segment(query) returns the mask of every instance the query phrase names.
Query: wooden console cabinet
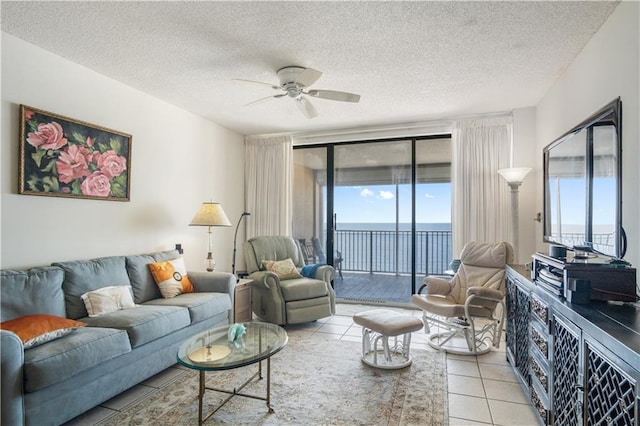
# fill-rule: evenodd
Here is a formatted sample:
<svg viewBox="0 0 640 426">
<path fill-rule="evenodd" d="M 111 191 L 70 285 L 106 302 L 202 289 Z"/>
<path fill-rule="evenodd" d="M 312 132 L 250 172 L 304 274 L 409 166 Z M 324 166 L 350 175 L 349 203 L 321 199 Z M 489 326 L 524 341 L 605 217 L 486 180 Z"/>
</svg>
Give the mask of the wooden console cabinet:
<svg viewBox="0 0 640 426">
<path fill-rule="evenodd" d="M 530 272 L 520 265 L 507 266 L 507 321 L 506 328 L 507 358 L 539 415 L 540 425 L 639 425 L 640 419 L 640 305 L 632 303 L 595 301 L 588 304 L 571 304 L 535 285 L 530 278 Z"/>
</svg>

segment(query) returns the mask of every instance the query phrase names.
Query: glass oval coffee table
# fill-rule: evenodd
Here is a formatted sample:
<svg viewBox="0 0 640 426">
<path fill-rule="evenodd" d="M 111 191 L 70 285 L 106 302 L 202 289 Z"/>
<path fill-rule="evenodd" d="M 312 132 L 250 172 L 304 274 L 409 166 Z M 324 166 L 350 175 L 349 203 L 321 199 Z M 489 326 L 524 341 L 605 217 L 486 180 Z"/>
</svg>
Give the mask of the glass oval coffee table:
<svg viewBox="0 0 640 426">
<path fill-rule="evenodd" d="M 180 346 L 177 356 L 178 362 L 186 367 L 199 371 L 198 420 L 200 425 L 207 420 L 234 396 L 241 396 L 266 401 L 269 412 L 273 412 L 270 399 L 270 357 L 284 348 L 288 341 L 287 333 L 282 327 L 273 324 L 260 322 L 249 322 L 244 324 L 247 332 L 235 342 L 230 342 L 228 338 L 229 326 L 223 326 L 206 331 L 194 336 Z M 247 380 L 239 387 L 231 391 L 205 386 L 205 372 L 227 370 L 248 366 L 258 362 L 258 371 Z M 247 394 L 241 392 L 243 388 L 256 378 L 262 379 L 262 362 L 266 358 L 266 397 Z M 229 395 L 223 402 L 203 418 L 203 398 L 206 389 L 224 393 Z"/>
</svg>

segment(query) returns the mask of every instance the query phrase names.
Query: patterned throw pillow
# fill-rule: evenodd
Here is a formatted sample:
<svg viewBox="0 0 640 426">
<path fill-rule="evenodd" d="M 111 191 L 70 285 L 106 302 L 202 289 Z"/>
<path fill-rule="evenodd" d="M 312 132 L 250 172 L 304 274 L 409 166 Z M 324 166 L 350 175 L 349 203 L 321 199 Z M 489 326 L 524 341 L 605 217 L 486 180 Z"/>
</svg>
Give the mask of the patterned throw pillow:
<svg viewBox="0 0 640 426">
<path fill-rule="evenodd" d="M 297 269 L 291 258 L 287 258 L 287 259 L 279 261 L 263 261 L 262 265 L 265 270 L 273 272 L 277 274 L 281 280 L 293 279 L 298 278 L 302 278 L 302 276 Z"/>
<path fill-rule="evenodd" d="M 164 298 L 169 298 L 177 296 L 183 293 L 189 293 L 194 292 L 194 288 L 188 277 L 183 258 L 180 257 L 174 260 L 152 263 L 148 265 L 156 283 L 159 288 L 161 293 Z"/>
<path fill-rule="evenodd" d="M 131 286 L 110 286 L 98 289 L 94 291 L 88 292 L 81 295 L 82 300 L 84 301 L 85 307 L 90 317 L 94 317 L 119 310 L 136 306 L 133 300 Z"/>
<path fill-rule="evenodd" d="M 12 331 L 17 334 L 24 344 L 24 349 L 28 349 L 45 343 L 61 337 L 71 332 L 76 328 L 86 326 L 86 323 L 56 316 L 41 314 L 34 314 L 21 317 L 0 323 L 0 329 Z"/>
</svg>

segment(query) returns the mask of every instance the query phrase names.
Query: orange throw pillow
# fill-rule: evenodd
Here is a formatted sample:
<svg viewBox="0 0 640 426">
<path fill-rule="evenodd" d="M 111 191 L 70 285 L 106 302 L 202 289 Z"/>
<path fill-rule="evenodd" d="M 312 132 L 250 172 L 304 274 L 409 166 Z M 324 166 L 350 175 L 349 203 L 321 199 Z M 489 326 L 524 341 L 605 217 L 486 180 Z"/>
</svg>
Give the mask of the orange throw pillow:
<svg viewBox="0 0 640 426">
<path fill-rule="evenodd" d="M 164 298 L 169 298 L 177 296 L 183 293 L 189 293 L 194 292 L 194 288 L 188 277 L 183 258 L 180 258 L 174 260 L 152 263 L 148 265 L 151 273 Z"/>
<path fill-rule="evenodd" d="M 0 329 L 11 331 L 17 334 L 22 341 L 25 349 L 31 348 L 66 335 L 76 328 L 86 326 L 86 323 L 56 316 L 43 314 L 36 314 L 21 317 L 0 323 Z"/>
</svg>

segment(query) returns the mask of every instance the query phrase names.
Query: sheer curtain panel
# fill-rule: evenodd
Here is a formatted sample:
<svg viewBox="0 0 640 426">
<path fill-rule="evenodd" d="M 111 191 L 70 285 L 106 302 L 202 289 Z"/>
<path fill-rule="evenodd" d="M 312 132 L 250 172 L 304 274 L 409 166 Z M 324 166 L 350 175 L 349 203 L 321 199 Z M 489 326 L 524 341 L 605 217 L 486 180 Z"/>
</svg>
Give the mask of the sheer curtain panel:
<svg viewBox="0 0 640 426">
<path fill-rule="evenodd" d="M 280 235 L 285 236 L 291 235 L 292 229 L 292 168 L 293 150 L 291 136 L 265 137 L 248 136 L 245 141 L 246 153 L 245 175 L 246 181 L 246 203 L 247 211 L 251 212 L 251 220 L 246 221 L 247 226 L 246 233 L 247 239 L 256 236 Z"/>
<path fill-rule="evenodd" d="M 510 166 L 512 129 L 512 116 L 464 121 L 457 122 L 452 134 L 453 153 L 452 164 L 452 218 L 453 253 L 456 258 L 466 243 L 472 241 L 492 242 L 511 241 L 511 220 L 508 187 L 496 170 Z"/>
</svg>

